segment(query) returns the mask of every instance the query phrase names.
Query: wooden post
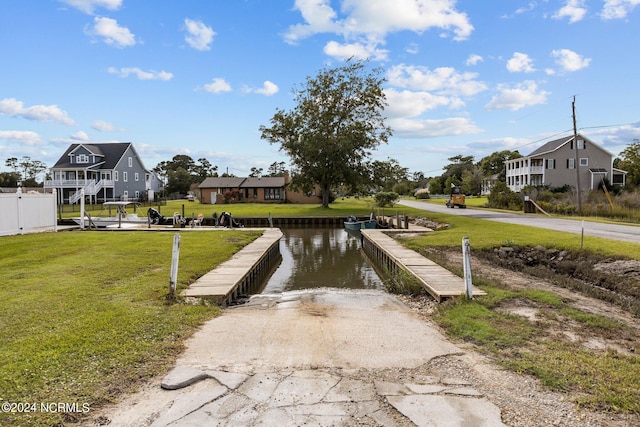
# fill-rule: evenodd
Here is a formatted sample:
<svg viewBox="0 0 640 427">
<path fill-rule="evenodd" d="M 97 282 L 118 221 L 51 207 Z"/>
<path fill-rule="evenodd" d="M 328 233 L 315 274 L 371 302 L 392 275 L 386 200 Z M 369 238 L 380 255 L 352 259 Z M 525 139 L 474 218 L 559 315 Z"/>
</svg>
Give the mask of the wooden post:
<svg viewBox="0 0 640 427">
<path fill-rule="evenodd" d="M 173 240 L 172 259 L 170 279 L 169 297 L 174 297 L 175 293 L 177 280 L 178 270 L 179 257 L 180 243 L 180 234 L 175 232 Z"/>
<path fill-rule="evenodd" d="M 472 290 L 472 279 L 471 266 L 470 257 L 471 259 L 470 250 L 470 243 L 468 237 L 463 237 L 462 241 L 463 261 L 464 279 L 466 290 L 466 294 L 469 299 L 473 299 Z"/>
</svg>

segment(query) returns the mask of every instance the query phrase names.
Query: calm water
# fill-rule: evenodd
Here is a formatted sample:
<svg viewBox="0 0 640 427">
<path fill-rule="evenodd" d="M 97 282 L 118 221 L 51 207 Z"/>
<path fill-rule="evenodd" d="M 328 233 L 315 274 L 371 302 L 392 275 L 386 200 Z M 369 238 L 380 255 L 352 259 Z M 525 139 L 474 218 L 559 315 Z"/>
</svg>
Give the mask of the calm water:
<svg viewBox="0 0 640 427">
<path fill-rule="evenodd" d="M 332 287 L 358 289 L 384 289 L 384 285 L 379 277 L 365 257 L 361 249 L 360 238 L 352 235 L 341 228 L 285 228 L 280 243 L 282 262 L 268 281 L 262 293 L 279 293 L 285 291 L 324 287 Z"/>
</svg>

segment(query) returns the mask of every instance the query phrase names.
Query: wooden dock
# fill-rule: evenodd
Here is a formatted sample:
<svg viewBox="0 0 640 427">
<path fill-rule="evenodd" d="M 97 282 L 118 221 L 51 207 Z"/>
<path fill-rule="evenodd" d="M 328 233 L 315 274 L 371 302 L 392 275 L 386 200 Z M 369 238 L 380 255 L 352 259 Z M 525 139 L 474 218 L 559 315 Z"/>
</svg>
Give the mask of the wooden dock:
<svg viewBox="0 0 640 427">
<path fill-rule="evenodd" d="M 363 230 L 361 232 L 363 239 L 363 248 L 371 254 L 376 262 L 385 266 L 389 269 L 401 268 L 417 279 L 427 291 L 439 302 L 443 299 L 466 294 L 466 289 L 464 279 L 454 274 L 448 270 L 416 252 L 405 247 L 387 234 L 395 231 L 386 232 L 378 229 Z M 473 285 L 471 293 L 475 296 L 487 294 Z"/>
<path fill-rule="evenodd" d="M 261 236 L 243 248 L 229 259 L 201 277 L 182 292 L 183 296 L 209 299 L 226 306 L 240 295 L 245 294 L 263 278 L 265 274 L 272 269 L 275 264 L 280 258 L 279 243 L 282 233 L 279 228 L 267 228 Z"/>
</svg>

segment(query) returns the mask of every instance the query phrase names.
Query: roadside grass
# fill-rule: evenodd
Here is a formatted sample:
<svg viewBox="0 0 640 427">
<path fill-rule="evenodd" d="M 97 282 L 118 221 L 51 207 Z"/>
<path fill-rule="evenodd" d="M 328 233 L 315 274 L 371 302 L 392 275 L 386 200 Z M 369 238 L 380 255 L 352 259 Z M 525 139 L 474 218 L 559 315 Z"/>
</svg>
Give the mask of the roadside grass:
<svg viewBox="0 0 640 427">
<path fill-rule="evenodd" d="M 506 284 L 487 280 L 474 274 L 474 284 L 488 293 L 472 300 L 456 298 L 439 305 L 433 320 L 443 327 L 450 337 L 475 344 L 479 350 L 492 355 L 497 362 L 516 372 L 534 375 L 546 386 L 553 390 L 571 393 L 577 405 L 593 410 L 609 412 L 640 413 L 640 396 L 637 391 L 640 380 L 640 346 L 634 333 L 627 327 L 609 318 L 573 308 L 556 293 L 539 290 L 510 290 Z M 439 251 L 458 250 L 463 237 L 469 237 L 473 250 L 488 251 L 503 245 L 536 246 L 594 253 L 607 256 L 640 259 L 640 245 L 636 244 L 585 236 L 583 249 L 580 245 L 580 235 L 544 230 L 539 228 L 506 224 L 447 214 L 428 213 L 429 220 L 450 224 L 450 228 L 432 232 L 417 237 L 400 239 L 404 245 L 422 253 L 427 249 L 431 257 L 457 274 L 462 275 L 461 266 L 449 265 L 437 255 Z M 623 353 L 613 350 L 601 351 L 588 349 L 553 330 L 562 322 L 576 323 L 579 331 L 605 339 L 612 338 L 627 340 L 632 353 Z M 514 301 L 536 308 L 539 317 L 535 322 L 506 311 L 502 308 Z"/>
<path fill-rule="evenodd" d="M 573 321 L 597 335 L 625 334 L 629 332 L 626 327 L 608 318 L 571 308 L 555 293 L 544 291 L 511 291 L 481 280 L 481 288 L 489 295 L 471 300 L 458 298 L 447 301 L 439 306 L 434 321 L 444 328 L 448 335 L 456 339 L 472 343 L 481 351 L 492 355 L 499 364 L 517 373 L 532 375 L 540 379 L 543 385 L 554 391 L 571 392 L 577 405 L 592 410 L 608 412 L 640 413 L 640 402 L 637 385 L 640 381 L 640 360 L 638 356 L 620 353 L 614 350 L 600 351 L 589 350 L 579 344 L 552 332 L 553 325 L 558 322 Z M 538 308 L 537 320 L 533 322 L 527 318 L 499 310 L 513 300 Z M 635 342 L 635 350 L 640 352 L 640 346 Z M 563 318 L 557 318 L 558 311 Z"/>
<path fill-rule="evenodd" d="M 60 402 L 86 404 L 92 410 L 126 392 L 131 392 L 141 382 L 167 370 L 181 350 L 185 339 L 206 320 L 219 314 L 219 307 L 205 304 L 193 305 L 167 299 L 174 232 L 86 232 L 45 233 L 0 237 L 0 332 L 0 402 Z M 223 230 L 216 232 L 181 233 L 180 259 L 177 292 L 255 239 L 261 232 Z M 81 418 L 83 413 L 44 413 L 39 410 L 31 413 L 0 413 L 0 425 L 61 425 Z"/>
</svg>

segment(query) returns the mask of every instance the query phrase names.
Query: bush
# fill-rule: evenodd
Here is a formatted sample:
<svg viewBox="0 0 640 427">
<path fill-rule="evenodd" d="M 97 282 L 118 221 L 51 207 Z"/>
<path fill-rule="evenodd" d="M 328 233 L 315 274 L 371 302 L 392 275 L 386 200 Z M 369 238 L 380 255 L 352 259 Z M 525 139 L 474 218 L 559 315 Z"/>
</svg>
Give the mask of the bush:
<svg viewBox="0 0 640 427">
<path fill-rule="evenodd" d="M 398 200 L 399 196 L 396 192 L 380 192 L 375 195 L 376 205 L 379 207 L 385 207 L 387 206 L 392 207 L 394 203 Z"/>
<path fill-rule="evenodd" d="M 397 193 L 401 195 L 405 195 L 409 194 L 409 188 L 407 183 L 398 183 L 393 186 L 393 192 Z"/>
<path fill-rule="evenodd" d="M 414 194 L 417 199 L 430 199 L 430 194 L 428 189 L 424 188 L 416 191 L 415 194 Z"/>
<path fill-rule="evenodd" d="M 499 182 L 494 185 L 488 198 L 488 204 L 491 208 L 515 210 L 523 210 L 523 201 L 518 193 L 512 192 L 504 182 Z"/>
</svg>

